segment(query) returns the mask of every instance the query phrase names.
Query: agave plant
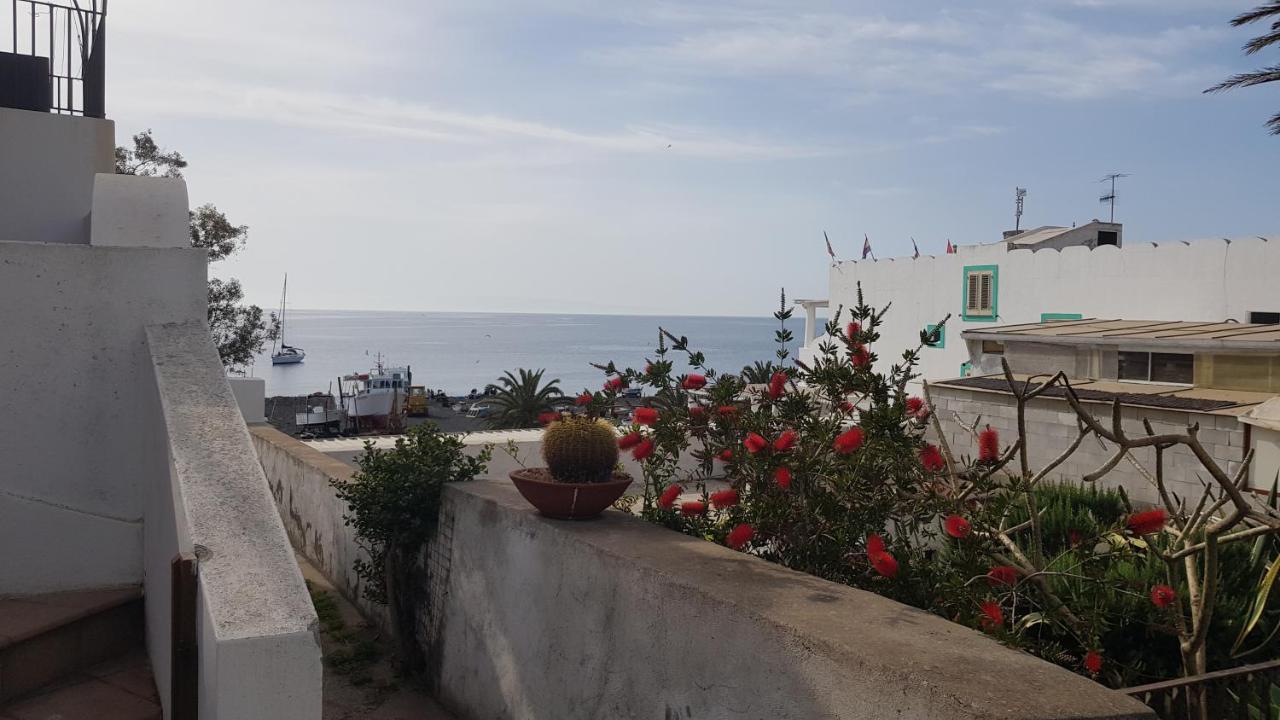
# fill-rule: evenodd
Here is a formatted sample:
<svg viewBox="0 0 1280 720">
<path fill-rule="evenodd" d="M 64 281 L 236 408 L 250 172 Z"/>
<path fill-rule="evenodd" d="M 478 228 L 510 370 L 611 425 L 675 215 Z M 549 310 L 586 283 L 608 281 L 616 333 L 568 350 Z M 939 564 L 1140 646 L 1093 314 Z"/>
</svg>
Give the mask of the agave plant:
<svg viewBox="0 0 1280 720">
<path fill-rule="evenodd" d="M 519 368 L 516 375 L 507 370 L 498 380 L 499 388 L 489 401 L 491 412 L 488 418 L 488 424 L 495 429 L 536 427 L 539 423 L 539 415 L 551 411 L 554 401 L 564 396 L 559 387 L 559 379 L 553 379 L 543 384 L 544 369 L 533 371 Z"/>
</svg>

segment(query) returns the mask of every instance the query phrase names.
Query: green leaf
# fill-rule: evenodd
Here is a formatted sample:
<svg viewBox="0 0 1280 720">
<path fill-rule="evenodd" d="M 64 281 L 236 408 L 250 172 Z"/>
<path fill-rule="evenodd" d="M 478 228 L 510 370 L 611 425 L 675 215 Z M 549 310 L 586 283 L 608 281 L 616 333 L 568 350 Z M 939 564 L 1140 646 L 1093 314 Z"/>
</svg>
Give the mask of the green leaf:
<svg viewBox="0 0 1280 720">
<path fill-rule="evenodd" d="M 1270 591 L 1277 577 L 1280 573 L 1280 555 L 1277 555 L 1272 561 L 1269 569 L 1259 584 L 1258 592 L 1254 600 L 1252 609 L 1249 614 L 1249 618 L 1242 628 L 1232 647 L 1231 652 L 1233 656 L 1237 653 L 1247 637 L 1257 625 L 1266 607 Z"/>
</svg>

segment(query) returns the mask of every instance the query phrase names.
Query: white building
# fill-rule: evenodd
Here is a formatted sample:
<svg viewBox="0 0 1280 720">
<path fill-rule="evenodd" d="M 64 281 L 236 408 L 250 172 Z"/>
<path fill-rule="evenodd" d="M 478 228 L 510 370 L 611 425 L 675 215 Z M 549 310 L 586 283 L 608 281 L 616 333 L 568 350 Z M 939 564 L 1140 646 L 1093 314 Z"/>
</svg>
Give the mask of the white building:
<svg viewBox="0 0 1280 720">
<path fill-rule="evenodd" d="M 114 175 L 115 124 L 101 116 L 102 14 L 54 3 L 29 12 L 35 38 L 86 37 L 68 56 L 89 59 L 62 72 L 77 74 L 77 96 L 50 105 L 48 58 L 0 51 L 0 55 L 0 202 L 0 382 L 6 409 L 0 421 L 0 716 L 153 718 L 161 716 L 216 719 L 275 718 L 318 720 L 321 715 L 321 661 L 314 610 L 206 323 L 208 254 L 189 245 L 187 192 L 183 180 Z M 124 664 L 134 684 L 125 689 L 93 672 L 103 662 Z"/>
<path fill-rule="evenodd" d="M 941 344 L 922 350 L 921 375 L 930 380 L 963 376 L 970 372 L 971 353 L 959 336 L 963 330 L 1064 319 L 1101 318 L 1136 318 L 1158 320 L 1280 322 L 1280 295 L 1273 284 L 1280 275 L 1280 237 L 1270 241 L 1257 238 L 1120 245 L 1118 224 L 1092 223 L 1056 234 L 1041 228 L 991 244 L 958 247 L 955 254 L 840 262 L 830 268 L 828 298 L 801 302 L 809 311 L 802 358 L 810 356 L 817 345 L 812 309 L 827 304 L 829 313 L 855 305 L 859 284 L 868 303 L 879 308 L 892 303 L 878 343 L 879 363 L 887 368 L 903 349 L 919 344 L 919 332 L 948 316 Z M 1098 243 L 1099 232 L 1116 232 L 1116 245 Z M 1080 244 L 1059 248 L 1055 245 L 1065 236 Z"/>
</svg>

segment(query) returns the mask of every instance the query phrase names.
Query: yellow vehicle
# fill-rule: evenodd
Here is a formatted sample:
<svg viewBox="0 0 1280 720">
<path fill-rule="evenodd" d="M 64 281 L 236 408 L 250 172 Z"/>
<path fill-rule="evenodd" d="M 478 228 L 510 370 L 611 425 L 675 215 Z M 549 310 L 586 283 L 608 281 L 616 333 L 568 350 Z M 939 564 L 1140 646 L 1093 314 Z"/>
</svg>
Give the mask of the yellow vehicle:
<svg viewBox="0 0 1280 720">
<path fill-rule="evenodd" d="M 405 401 L 405 413 L 410 416 L 417 417 L 427 416 L 429 414 L 428 407 L 428 397 L 425 386 L 415 385 L 409 388 L 409 393 Z"/>
</svg>

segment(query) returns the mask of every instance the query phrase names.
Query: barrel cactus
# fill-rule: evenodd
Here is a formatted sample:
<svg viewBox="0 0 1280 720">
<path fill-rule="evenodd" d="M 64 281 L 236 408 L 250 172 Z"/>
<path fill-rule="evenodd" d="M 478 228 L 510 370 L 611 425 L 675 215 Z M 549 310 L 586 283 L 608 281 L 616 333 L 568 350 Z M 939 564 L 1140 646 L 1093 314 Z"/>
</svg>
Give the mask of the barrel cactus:
<svg viewBox="0 0 1280 720">
<path fill-rule="evenodd" d="M 543 433 L 542 454 L 553 477 L 560 482 L 581 483 L 605 482 L 610 479 L 618 459 L 617 437 L 613 428 L 605 421 L 582 416 L 568 416 L 549 424 Z"/>
</svg>

